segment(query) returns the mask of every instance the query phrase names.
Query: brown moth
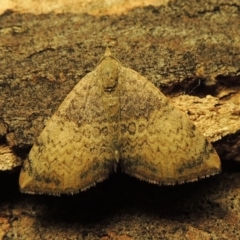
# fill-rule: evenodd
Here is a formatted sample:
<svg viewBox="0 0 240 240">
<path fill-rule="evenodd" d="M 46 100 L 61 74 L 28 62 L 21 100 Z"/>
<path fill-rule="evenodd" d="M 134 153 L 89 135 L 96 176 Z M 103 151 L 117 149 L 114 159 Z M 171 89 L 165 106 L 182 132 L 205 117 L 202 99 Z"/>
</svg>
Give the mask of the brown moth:
<svg viewBox="0 0 240 240">
<path fill-rule="evenodd" d="M 20 188 L 22 192 L 31 193 L 42 193 L 59 195 L 65 193 L 75 193 L 86 189 L 107 178 L 111 172 L 120 167 L 123 172 L 149 182 L 161 185 L 173 185 L 178 183 L 191 182 L 220 172 L 220 159 L 212 146 L 189 119 L 173 106 L 167 98 L 149 81 L 134 70 L 122 66 L 120 62 L 113 57 L 108 48 L 104 56 L 95 70 L 85 76 L 68 95 L 49 121 L 31 149 L 28 159 L 24 163 L 20 175 Z"/>
</svg>

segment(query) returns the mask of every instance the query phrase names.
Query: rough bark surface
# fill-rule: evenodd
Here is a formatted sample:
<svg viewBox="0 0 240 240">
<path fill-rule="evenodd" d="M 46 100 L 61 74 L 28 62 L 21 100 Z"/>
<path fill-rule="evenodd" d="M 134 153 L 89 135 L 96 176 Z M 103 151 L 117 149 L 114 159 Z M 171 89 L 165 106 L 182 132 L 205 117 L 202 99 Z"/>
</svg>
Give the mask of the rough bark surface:
<svg viewBox="0 0 240 240">
<path fill-rule="evenodd" d="M 107 45 L 123 64 L 137 71 L 151 81 L 173 100 L 174 104 L 186 113 L 203 133 L 212 141 L 222 160 L 223 174 L 191 184 L 172 187 L 162 187 L 150 185 L 120 174 L 112 175 L 110 179 L 85 192 L 75 196 L 54 197 L 21 195 L 18 191 L 18 171 L 3 171 L 0 175 L 0 194 L 1 198 L 0 221 L 0 238 L 5 239 L 48 239 L 52 237 L 63 239 L 185 239 L 239 239 L 240 203 L 240 108 L 240 38 L 239 34 L 240 16 L 240 6 L 237 0 L 203 1 L 188 1 L 174 0 L 166 6 L 151 6 L 134 9 L 124 14 L 95 16 L 82 13 L 51 13 L 40 15 L 17 13 L 10 10 L 5 11 L 0 17 L 0 170 L 5 170 L 21 164 L 20 160 L 25 158 L 35 139 L 42 130 L 46 122 L 55 111 L 65 97 L 82 77 L 94 69 Z"/>
</svg>

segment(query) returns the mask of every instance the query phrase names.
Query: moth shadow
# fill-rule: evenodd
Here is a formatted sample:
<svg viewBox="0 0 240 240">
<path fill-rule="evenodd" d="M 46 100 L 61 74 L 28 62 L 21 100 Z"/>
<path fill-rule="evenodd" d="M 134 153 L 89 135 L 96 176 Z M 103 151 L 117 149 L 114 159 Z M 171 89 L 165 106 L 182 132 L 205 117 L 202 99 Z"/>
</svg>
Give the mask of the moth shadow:
<svg viewBox="0 0 240 240">
<path fill-rule="evenodd" d="M 202 180 L 197 182 L 180 185 L 170 186 L 160 186 L 147 183 L 121 173 L 111 174 L 108 180 L 98 184 L 88 190 L 73 196 L 64 195 L 60 197 L 44 196 L 43 200 L 45 205 L 40 218 L 42 222 L 50 224 L 52 222 L 61 224 L 64 223 L 95 224 L 104 221 L 110 221 L 119 215 L 134 216 L 146 215 L 154 217 L 152 218 L 179 219 L 188 216 L 200 218 L 205 218 L 210 211 L 212 215 L 217 215 L 224 212 L 220 205 L 216 204 L 213 196 L 218 190 L 221 179 L 221 175 L 216 176 Z"/>
</svg>

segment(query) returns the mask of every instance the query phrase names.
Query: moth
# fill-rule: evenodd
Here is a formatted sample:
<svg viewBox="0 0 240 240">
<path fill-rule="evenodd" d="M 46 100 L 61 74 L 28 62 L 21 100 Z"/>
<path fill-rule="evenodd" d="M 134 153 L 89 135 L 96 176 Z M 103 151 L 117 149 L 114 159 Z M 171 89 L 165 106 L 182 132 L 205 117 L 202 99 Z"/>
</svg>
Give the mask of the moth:
<svg viewBox="0 0 240 240">
<path fill-rule="evenodd" d="M 122 65 L 111 53 L 108 48 L 104 56 L 96 68 L 82 79 L 78 83 L 68 95 L 48 122 L 33 146 L 21 170 L 19 183 L 21 192 L 52 194 L 56 195 L 65 194 L 72 194 L 86 189 L 107 178 L 110 174 L 120 167 L 121 171 L 145 181 L 161 185 L 172 185 L 193 181 L 219 173 L 221 166 L 219 157 L 212 146 L 189 119 L 172 105 L 169 99 L 162 94 L 152 83 L 135 71 Z"/>
</svg>

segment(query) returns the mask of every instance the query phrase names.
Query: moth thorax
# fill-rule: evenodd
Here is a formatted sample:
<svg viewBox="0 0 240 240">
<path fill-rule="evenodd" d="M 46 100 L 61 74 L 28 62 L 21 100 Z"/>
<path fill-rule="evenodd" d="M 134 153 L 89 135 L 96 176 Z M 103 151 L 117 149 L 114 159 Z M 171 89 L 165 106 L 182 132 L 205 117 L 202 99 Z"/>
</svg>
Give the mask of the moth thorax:
<svg viewBox="0 0 240 240">
<path fill-rule="evenodd" d="M 101 75 L 100 73 L 102 87 L 104 92 L 114 92 L 118 84 L 118 67 L 116 61 L 112 60 L 114 59 L 107 59 L 103 60 L 102 64 L 102 68 L 100 70 Z"/>
</svg>

